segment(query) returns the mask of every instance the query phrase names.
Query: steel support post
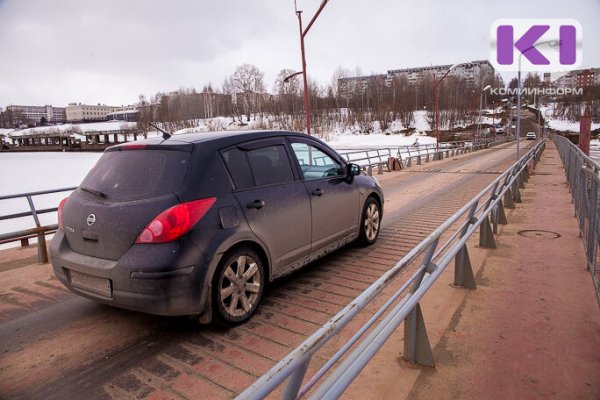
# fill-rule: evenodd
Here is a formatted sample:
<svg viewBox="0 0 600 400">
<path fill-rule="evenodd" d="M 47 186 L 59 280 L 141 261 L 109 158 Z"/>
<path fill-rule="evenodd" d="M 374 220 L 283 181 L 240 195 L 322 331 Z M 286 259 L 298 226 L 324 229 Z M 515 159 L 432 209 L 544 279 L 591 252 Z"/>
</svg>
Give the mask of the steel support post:
<svg viewBox="0 0 600 400">
<path fill-rule="evenodd" d="M 41 232 L 37 234 L 38 246 L 38 264 L 44 264 L 48 262 L 48 255 L 46 242 L 45 233 Z"/>
<path fill-rule="evenodd" d="M 383 173 L 383 166 L 380 162 L 378 165 L 377 173 L 378 175 L 382 175 Z"/>
<path fill-rule="evenodd" d="M 524 177 L 523 174 L 524 174 L 522 169 L 518 174 L 518 178 L 517 179 L 519 188 L 522 189 L 526 188 L 525 187 Z"/>
<path fill-rule="evenodd" d="M 404 321 L 404 346 L 403 357 L 410 362 L 431 367 L 435 366 L 432 352 L 421 308 L 419 303 L 416 305 Z"/>
<path fill-rule="evenodd" d="M 421 156 L 419 155 L 417 159 L 417 165 L 422 165 Z"/>
<path fill-rule="evenodd" d="M 490 223 L 489 218 L 486 216 L 480 226 L 480 235 L 479 246 L 485 248 L 497 248 L 496 244 L 492 229 Z"/>
<path fill-rule="evenodd" d="M 455 256 L 454 284 L 456 286 L 461 286 L 470 289 L 476 289 L 476 283 L 474 278 L 474 274 L 470 260 L 468 250 L 466 245 L 464 245 Z"/>
<path fill-rule="evenodd" d="M 407 169 L 408 168 L 412 166 L 412 160 L 411 162 L 412 158 L 410 157 L 408 157 L 406 165 Z"/>
<path fill-rule="evenodd" d="M 429 151 L 426 156 L 425 162 L 428 163 L 430 162 L 430 158 Z"/>
<path fill-rule="evenodd" d="M 282 395 L 282 399 L 287 400 L 295 400 L 301 387 L 302 383 L 310 362 L 310 356 L 304 363 L 295 370 L 289 378 L 288 382 Z"/>
<path fill-rule="evenodd" d="M 513 198 L 515 203 L 522 203 L 519 186 L 518 181 L 518 176 L 517 179 L 514 181 L 512 190 L 513 192 Z"/>
<path fill-rule="evenodd" d="M 591 185 L 591 189 L 589 193 L 589 200 L 587 203 L 588 227 L 587 247 L 588 265 L 588 270 L 590 263 L 594 263 L 595 256 L 596 242 L 597 241 L 596 234 L 596 227 L 597 221 L 596 216 L 596 212 L 598 205 L 598 184 L 597 179 L 592 178 Z"/>
</svg>

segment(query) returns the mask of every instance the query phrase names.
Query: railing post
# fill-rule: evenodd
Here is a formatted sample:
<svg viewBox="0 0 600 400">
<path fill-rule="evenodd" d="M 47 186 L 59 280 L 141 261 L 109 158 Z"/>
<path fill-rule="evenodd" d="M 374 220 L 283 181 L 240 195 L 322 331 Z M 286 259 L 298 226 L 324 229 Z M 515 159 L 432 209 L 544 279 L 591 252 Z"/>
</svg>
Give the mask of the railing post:
<svg viewBox="0 0 600 400">
<path fill-rule="evenodd" d="M 466 244 L 458 252 L 455 257 L 454 284 L 456 286 L 461 286 L 470 289 L 476 289 L 476 283 L 474 278 L 474 274 L 470 260 L 468 250 Z"/>
<path fill-rule="evenodd" d="M 296 369 L 288 379 L 284 392 L 282 395 L 282 400 L 294 400 L 297 396 L 300 389 L 307 370 L 310 362 L 310 357 L 308 357 L 303 364 Z"/>
<path fill-rule="evenodd" d="M 492 210 L 493 231 L 494 235 L 498 233 L 498 225 L 500 224 L 504 225 L 508 224 L 508 223 L 505 211 L 504 212 L 503 200 L 500 200 L 493 211 Z"/>
<path fill-rule="evenodd" d="M 404 322 L 404 346 L 403 357 L 410 362 L 431 367 L 435 366 L 432 352 L 427 333 L 423 315 L 419 303 L 417 303 L 413 310 L 409 313 Z"/>
<path fill-rule="evenodd" d="M 488 216 L 486 216 L 480 226 L 480 235 L 479 246 L 485 248 L 497 248 L 496 244 L 492 229 L 490 224 Z"/>
<path fill-rule="evenodd" d="M 48 255 L 45 234 L 45 232 L 40 232 L 37 234 L 38 246 L 38 263 L 40 264 L 44 264 L 48 262 Z"/>
<path fill-rule="evenodd" d="M 594 263 L 596 246 L 595 245 L 597 240 L 596 235 L 597 213 L 596 211 L 598 207 L 598 183 L 596 179 L 591 179 L 591 187 L 589 199 L 587 203 L 588 229 L 587 248 L 587 253 L 588 261 L 587 265 L 589 270 L 589 265 Z"/>
<path fill-rule="evenodd" d="M 522 201 L 520 193 L 518 179 L 518 175 L 517 177 L 513 183 L 512 185 L 513 187 L 512 189 L 514 202 L 517 203 L 522 203 Z"/>
<path fill-rule="evenodd" d="M 466 243 L 459 251 L 455 257 L 454 282 L 454 286 L 460 286 L 471 289 L 475 289 L 476 285 L 468 251 Z M 463 238 L 469 229 L 476 221 L 474 217 L 479 202 L 477 200 L 473 205 L 469 211 L 467 218 L 468 223 L 465 224 L 461 231 L 459 238 Z"/>
</svg>

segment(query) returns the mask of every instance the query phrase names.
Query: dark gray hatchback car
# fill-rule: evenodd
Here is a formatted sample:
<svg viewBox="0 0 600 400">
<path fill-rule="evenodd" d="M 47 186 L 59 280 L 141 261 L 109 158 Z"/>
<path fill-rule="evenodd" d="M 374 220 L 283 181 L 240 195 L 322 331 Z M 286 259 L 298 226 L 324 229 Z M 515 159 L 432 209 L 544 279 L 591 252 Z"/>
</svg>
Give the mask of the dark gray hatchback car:
<svg viewBox="0 0 600 400">
<path fill-rule="evenodd" d="M 157 138 L 108 148 L 80 185 L 59 207 L 59 229 L 51 243 L 50 252 L 54 273 L 63 284 L 75 293 L 109 305 L 159 315 L 198 315 L 203 323 L 215 318 L 224 323 L 239 323 L 248 319 L 256 309 L 268 282 L 285 275 L 355 240 L 365 245 L 372 244 L 378 237 L 383 208 L 383 193 L 376 180 L 361 173 L 358 165 L 346 163 L 336 152 L 319 140 L 299 133 L 273 131 L 223 132 L 178 135 L 166 140 Z"/>
</svg>

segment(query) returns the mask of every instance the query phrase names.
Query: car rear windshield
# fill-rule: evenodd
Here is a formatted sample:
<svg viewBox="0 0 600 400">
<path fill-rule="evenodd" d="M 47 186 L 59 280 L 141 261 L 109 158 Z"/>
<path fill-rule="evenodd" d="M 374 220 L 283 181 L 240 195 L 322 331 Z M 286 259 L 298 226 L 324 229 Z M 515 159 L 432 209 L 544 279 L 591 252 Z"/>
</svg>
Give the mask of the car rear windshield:
<svg viewBox="0 0 600 400">
<path fill-rule="evenodd" d="M 88 174 L 80 185 L 83 188 L 99 193 L 108 200 L 115 201 L 129 201 L 155 197 L 175 192 L 182 186 L 190 163 L 190 153 L 181 151 L 147 150 L 116 151 L 104 153 L 95 166 Z"/>
</svg>

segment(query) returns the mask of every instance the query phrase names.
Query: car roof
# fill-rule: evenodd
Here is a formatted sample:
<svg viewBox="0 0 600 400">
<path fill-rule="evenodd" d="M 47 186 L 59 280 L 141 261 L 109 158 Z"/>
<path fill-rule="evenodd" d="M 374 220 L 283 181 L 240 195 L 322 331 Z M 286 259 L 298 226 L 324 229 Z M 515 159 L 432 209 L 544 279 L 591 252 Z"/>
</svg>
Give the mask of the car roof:
<svg viewBox="0 0 600 400">
<path fill-rule="evenodd" d="M 136 141 L 136 144 L 143 145 L 167 145 L 195 144 L 210 143 L 220 147 L 224 146 L 233 145 L 240 142 L 258 139 L 263 139 L 273 137 L 285 136 L 308 137 L 304 133 L 276 130 L 250 130 L 246 131 L 235 131 L 201 132 L 179 134 L 175 134 L 170 138 L 166 140 L 161 137 L 158 137 Z M 128 143 L 112 146 L 115 147 L 126 146 Z"/>
</svg>

